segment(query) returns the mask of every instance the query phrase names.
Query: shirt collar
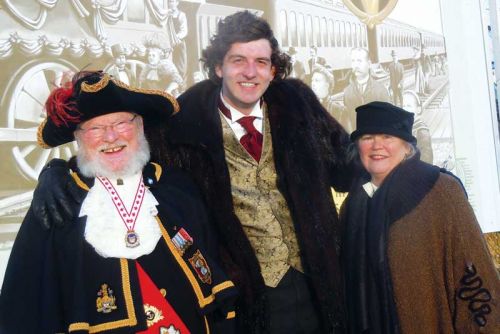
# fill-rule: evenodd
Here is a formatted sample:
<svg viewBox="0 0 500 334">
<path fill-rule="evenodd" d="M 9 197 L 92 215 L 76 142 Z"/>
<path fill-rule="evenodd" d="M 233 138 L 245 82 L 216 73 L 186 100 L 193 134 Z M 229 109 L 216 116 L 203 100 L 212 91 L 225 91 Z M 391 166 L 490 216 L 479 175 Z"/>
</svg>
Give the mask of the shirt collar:
<svg viewBox="0 0 500 334">
<path fill-rule="evenodd" d="M 231 119 L 225 118 L 232 123 L 236 122 L 240 119 L 247 116 L 252 116 L 257 118 L 258 119 L 263 119 L 263 112 L 260 101 L 256 103 L 255 104 L 250 114 L 249 115 L 245 115 L 227 103 L 227 102 L 224 98 L 224 97 L 221 90 L 220 97 L 222 102 L 230 112 L 231 116 Z"/>
<path fill-rule="evenodd" d="M 373 196 L 375 192 L 378 188 L 376 185 L 371 182 L 366 182 L 368 183 L 363 184 L 363 187 L 365 191 L 370 198 L 373 197 Z"/>
</svg>

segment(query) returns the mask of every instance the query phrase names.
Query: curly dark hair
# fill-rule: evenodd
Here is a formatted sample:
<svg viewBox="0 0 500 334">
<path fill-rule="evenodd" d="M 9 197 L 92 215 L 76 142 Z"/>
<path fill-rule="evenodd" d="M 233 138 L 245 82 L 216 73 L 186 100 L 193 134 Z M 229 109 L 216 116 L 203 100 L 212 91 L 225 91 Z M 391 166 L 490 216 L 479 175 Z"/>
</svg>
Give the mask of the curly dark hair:
<svg viewBox="0 0 500 334">
<path fill-rule="evenodd" d="M 226 17 L 218 23 L 217 33 L 211 38 L 211 42 L 209 46 L 203 50 L 201 59 L 210 79 L 218 84 L 222 81 L 216 74 L 215 70 L 217 65 L 222 65 L 224 57 L 234 43 L 244 43 L 266 38 L 270 43 L 272 51 L 271 58 L 271 63 L 275 70 L 275 75 L 274 80 L 281 80 L 287 77 L 291 71 L 292 66 L 289 56 L 285 53 L 281 52 L 279 45 L 268 22 L 252 13 L 248 11 L 241 11 Z"/>
</svg>

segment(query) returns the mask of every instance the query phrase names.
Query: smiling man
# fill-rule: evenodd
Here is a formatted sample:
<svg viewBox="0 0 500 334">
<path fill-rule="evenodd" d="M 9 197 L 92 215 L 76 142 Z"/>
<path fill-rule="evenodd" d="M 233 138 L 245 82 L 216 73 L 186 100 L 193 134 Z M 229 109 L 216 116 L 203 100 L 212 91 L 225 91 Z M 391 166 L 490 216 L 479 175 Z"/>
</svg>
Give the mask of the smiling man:
<svg viewBox="0 0 500 334">
<path fill-rule="evenodd" d="M 76 159 L 70 160 L 71 175 L 84 194 L 83 202 L 74 206 L 79 215 L 60 228 L 42 230 L 38 216 L 30 209 L 17 236 L 8 265 L 0 297 L 0 333 L 92 333 L 104 330 L 108 333 L 232 333 L 234 324 L 233 299 L 235 292 L 234 285 L 219 268 L 216 244 L 202 198 L 193 182 L 184 172 L 174 168 L 166 168 L 151 162 L 148 142 L 179 108 L 176 100 L 165 92 L 134 89 L 102 72 L 80 72 L 75 75 L 72 85 L 56 88 L 46 102 L 47 119 L 39 126 L 38 143 L 47 148 L 58 146 L 76 139 L 79 146 Z"/>
<path fill-rule="evenodd" d="M 356 116 L 355 109 L 361 105 L 374 101 L 389 102 L 389 95 L 387 90 L 383 84 L 379 82 L 372 76 L 370 71 L 371 63 L 369 53 L 367 49 L 359 47 L 351 49 L 350 57 L 352 74 L 350 78 L 349 84 L 344 90 L 344 94 L 343 98 L 347 116 L 343 124 L 348 132 L 352 132 L 356 127 Z"/>
<path fill-rule="evenodd" d="M 172 118 L 162 136 L 157 137 L 154 144 L 150 141 L 153 156 L 172 162 L 189 170 L 203 189 L 203 193 L 216 224 L 224 267 L 240 292 L 236 309 L 237 333 L 343 333 L 344 320 L 343 291 L 338 252 L 340 241 L 340 228 L 331 193 L 332 186 L 339 191 L 346 191 L 351 181 L 350 169 L 346 165 L 346 149 L 349 139 L 341 125 L 323 108 L 312 90 L 299 80 L 286 78 L 291 68 L 290 57 L 281 52 L 268 22 L 245 10 L 222 19 L 209 46 L 202 52 L 202 60 L 210 78 L 197 84 L 178 97 L 181 111 Z M 41 176 L 38 193 L 43 194 L 44 187 L 64 184 L 65 174 L 52 168 Z"/>
<path fill-rule="evenodd" d="M 208 156 L 215 171 L 212 176 L 191 163 L 191 170 L 201 184 L 211 184 L 212 191 L 207 191 L 209 204 L 214 210 L 222 242 L 229 253 L 228 269 L 241 291 L 237 309 L 238 330 L 243 333 L 265 331 L 273 333 L 330 333 L 341 329 L 343 325 L 342 289 L 338 264 L 337 247 L 339 240 L 339 228 L 330 188 L 345 189 L 351 179 L 344 163 L 347 136 L 344 130 L 323 108 L 309 87 L 298 80 L 285 79 L 291 70 L 290 57 L 281 51 L 268 22 L 249 12 L 240 12 L 224 18 L 218 25 L 218 31 L 202 54 L 202 60 L 210 79 L 195 85 L 179 97 L 181 112 L 175 116 L 167 134 L 170 143 L 200 147 Z"/>
</svg>

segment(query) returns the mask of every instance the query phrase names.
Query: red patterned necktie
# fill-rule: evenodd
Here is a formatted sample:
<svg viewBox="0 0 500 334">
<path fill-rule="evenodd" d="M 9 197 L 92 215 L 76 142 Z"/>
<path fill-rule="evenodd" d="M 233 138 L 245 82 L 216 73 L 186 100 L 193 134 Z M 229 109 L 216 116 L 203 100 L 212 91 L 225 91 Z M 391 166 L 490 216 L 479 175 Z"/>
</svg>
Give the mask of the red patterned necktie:
<svg viewBox="0 0 500 334">
<path fill-rule="evenodd" d="M 254 127 L 253 122 L 256 117 L 252 116 L 246 116 L 236 121 L 244 128 L 247 133 L 240 138 L 240 142 L 247 151 L 257 162 L 260 160 L 262 148 L 263 137 L 261 133 Z M 219 109 L 227 118 L 232 119 L 231 114 L 229 110 L 224 104 L 219 97 L 218 104 Z M 262 104 L 262 100 L 260 103 Z"/>
<path fill-rule="evenodd" d="M 254 127 L 253 122 L 256 117 L 250 116 L 246 116 L 241 118 L 237 121 L 245 129 L 247 133 L 240 138 L 240 142 L 247 151 L 257 162 L 260 160 L 262 148 L 263 137 L 261 133 Z"/>
</svg>

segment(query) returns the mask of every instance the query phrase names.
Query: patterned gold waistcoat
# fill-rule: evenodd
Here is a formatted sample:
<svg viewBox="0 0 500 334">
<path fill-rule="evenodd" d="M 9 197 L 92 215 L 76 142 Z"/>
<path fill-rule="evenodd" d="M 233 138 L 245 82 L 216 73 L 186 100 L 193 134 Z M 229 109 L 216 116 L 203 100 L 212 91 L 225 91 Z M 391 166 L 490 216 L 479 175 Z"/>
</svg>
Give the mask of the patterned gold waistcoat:
<svg viewBox="0 0 500 334">
<path fill-rule="evenodd" d="M 264 106 L 263 141 L 263 147 L 260 162 L 255 161 L 252 157 L 239 142 L 223 116 L 221 115 L 226 162 L 229 170 L 234 208 L 235 212 L 242 224 L 245 232 L 256 253 L 266 286 L 276 287 L 290 266 L 302 271 L 299 249 L 294 227 L 288 207 L 284 197 L 277 188 L 277 176 L 274 163 L 270 127 Z"/>
</svg>

